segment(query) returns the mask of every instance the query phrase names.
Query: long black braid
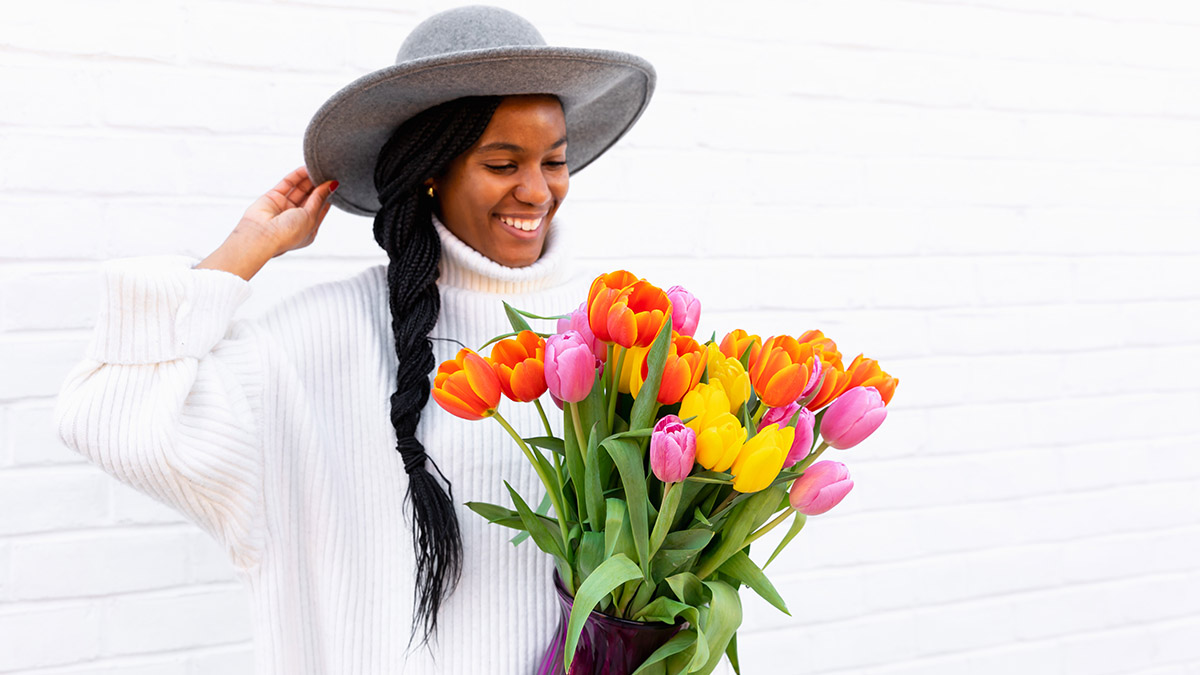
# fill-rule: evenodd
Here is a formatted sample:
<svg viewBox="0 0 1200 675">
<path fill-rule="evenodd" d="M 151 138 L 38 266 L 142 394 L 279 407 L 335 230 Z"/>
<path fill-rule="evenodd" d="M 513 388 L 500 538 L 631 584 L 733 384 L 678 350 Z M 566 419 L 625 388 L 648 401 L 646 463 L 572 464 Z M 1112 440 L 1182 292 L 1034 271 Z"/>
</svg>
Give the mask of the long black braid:
<svg viewBox="0 0 1200 675">
<path fill-rule="evenodd" d="M 391 419 L 410 484 L 405 498 L 414 512 L 414 549 L 416 557 L 415 599 L 411 641 L 421 629 L 423 644 L 436 632 L 439 609 L 460 580 L 462 569 L 462 542 L 450 484 L 433 463 L 450 493 L 428 472 L 425 448 L 414 436 L 422 410 L 429 398 L 431 384 L 428 376 L 436 364 L 429 335 L 438 317 L 441 299 L 436 285 L 441 244 L 431 221 L 433 202 L 426 194 L 425 181 L 444 172 L 451 161 L 471 147 L 481 136 L 499 104 L 500 97 L 470 97 L 451 101 L 426 110 L 404 123 L 382 148 L 376 164 L 375 183 L 381 205 L 373 223 L 375 240 L 388 254 L 387 282 L 398 366 L 396 391 L 391 397 Z"/>
</svg>

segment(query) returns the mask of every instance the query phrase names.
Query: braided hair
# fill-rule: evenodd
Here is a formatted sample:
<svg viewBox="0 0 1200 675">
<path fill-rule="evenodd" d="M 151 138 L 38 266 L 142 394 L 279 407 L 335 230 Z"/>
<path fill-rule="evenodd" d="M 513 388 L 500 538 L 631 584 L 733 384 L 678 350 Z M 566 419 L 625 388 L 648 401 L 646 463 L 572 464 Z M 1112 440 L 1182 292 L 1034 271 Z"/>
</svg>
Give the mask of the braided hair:
<svg viewBox="0 0 1200 675">
<path fill-rule="evenodd" d="M 429 335 L 439 315 L 440 298 L 437 286 L 440 242 L 431 220 L 434 199 L 426 195 L 424 182 L 445 172 L 450 163 L 479 140 L 500 102 L 500 97 L 466 97 L 435 106 L 410 119 L 397 129 L 379 153 L 374 178 L 381 206 L 374 219 L 374 239 L 388 254 L 387 280 L 390 310 L 398 365 L 396 390 L 391 397 L 391 419 L 409 482 L 405 500 L 412 507 L 414 548 L 416 559 L 414 615 L 410 644 L 420 628 L 423 644 L 436 632 L 439 608 L 459 582 L 462 569 L 462 540 L 452 498 L 452 487 L 414 435 L 423 409 L 430 395 L 429 374 L 436 364 Z M 426 465 L 431 463 L 450 493 L 429 472 Z"/>
</svg>

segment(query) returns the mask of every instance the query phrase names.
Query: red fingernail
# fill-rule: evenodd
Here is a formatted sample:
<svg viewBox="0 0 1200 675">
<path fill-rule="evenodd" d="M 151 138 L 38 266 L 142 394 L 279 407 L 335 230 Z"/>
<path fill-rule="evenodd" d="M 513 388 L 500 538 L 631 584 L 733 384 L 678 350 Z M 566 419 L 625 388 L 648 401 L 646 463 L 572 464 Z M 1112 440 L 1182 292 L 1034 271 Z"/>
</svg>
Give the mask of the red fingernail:
<svg viewBox="0 0 1200 675">
<path fill-rule="evenodd" d="M 331 192 L 335 191 L 338 187 L 339 183 L 335 180 L 336 181 L 332 181 L 330 188 Z"/>
</svg>

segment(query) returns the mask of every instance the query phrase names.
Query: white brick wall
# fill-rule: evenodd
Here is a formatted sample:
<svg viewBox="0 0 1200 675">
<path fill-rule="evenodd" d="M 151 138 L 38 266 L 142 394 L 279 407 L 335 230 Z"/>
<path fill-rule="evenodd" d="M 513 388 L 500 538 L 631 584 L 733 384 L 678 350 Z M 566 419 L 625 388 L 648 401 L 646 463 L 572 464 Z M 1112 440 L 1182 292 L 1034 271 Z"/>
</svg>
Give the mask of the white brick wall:
<svg viewBox="0 0 1200 675">
<path fill-rule="evenodd" d="M 784 617 L 750 594 L 740 642 L 744 672 L 912 675 L 1200 673 L 1200 222 L 1200 4 L 1184 0 L 783 0 L 571 3 L 511 2 L 554 43 L 632 50 L 654 61 L 661 77 L 655 101 L 628 139 L 575 181 L 561 219 L 585 241 L 590 261 L 691 288 L 705 303 L 701 334 L 743 326 L 767 333 L 823 328 L 852 356 L 863 349 L 903 380 L 888 423 L 866 446 L 844 453 L 858 485 L 840 508 L 815 520 L 769 571 L 793 611 Z M 251 639 L 245 597 L 217 547 L 173 512 L 114 482 L 59 445 L 50 426 L 53 398 L 96 318 L 95 274 L 104 259 L 155 253 L 205 254 L 218 244 L 251 199 L 300 162 L 303 127 L 319 103 L 347 81 L 388 61 L 416 21 L 450 3 L 379 0 L 46 0 L 6 4 L 0 20 L 0 506 L 0 675 L 194 675 L 251 673 Z M 255 314 L 306 283 L 345 275 L 379 260 L 366 220 L 334 212 L 315 245 L 269 264 L 245 312 Z"/>
</svg>

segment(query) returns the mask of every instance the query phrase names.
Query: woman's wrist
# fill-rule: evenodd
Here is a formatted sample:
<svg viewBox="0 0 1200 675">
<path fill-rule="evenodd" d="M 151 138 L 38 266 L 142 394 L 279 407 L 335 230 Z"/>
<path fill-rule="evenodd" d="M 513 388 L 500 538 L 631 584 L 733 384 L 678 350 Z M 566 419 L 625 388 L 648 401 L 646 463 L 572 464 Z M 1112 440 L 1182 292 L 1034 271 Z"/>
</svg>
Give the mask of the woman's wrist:
<svg viewBox="0 0 1200 675">
<path fill-rule="evenodd" d="M 277 254 L 275 244 L 259 234 L 246 231 L 243 227 L 237 227 L 213 253 L 196 265 L 196 269 L 213 269 L 222 270 L 236 275 L 248 281 L 272 258 Z"/>
</svg>

